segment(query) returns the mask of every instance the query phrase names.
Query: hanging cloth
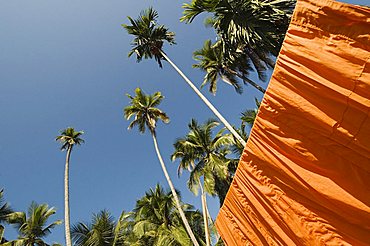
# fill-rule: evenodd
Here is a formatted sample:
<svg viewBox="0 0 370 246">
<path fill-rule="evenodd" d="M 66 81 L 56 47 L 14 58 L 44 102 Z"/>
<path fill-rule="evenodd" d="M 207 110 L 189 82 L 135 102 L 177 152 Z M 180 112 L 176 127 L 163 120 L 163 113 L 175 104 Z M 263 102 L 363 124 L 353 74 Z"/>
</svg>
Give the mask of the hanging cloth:
<svg viewBox="0 0 370 246">
<path fill-rule="evenodd" d="M 298 0 L 296 7 L 270 82 L 246 146 L 240 160 L 237 171 L 224 203 L 217 217 L 216 226 L 226 245 L 370 245 L 370 51 L 370 8 L 341 3 L 329 0 Z"/>
</svg>

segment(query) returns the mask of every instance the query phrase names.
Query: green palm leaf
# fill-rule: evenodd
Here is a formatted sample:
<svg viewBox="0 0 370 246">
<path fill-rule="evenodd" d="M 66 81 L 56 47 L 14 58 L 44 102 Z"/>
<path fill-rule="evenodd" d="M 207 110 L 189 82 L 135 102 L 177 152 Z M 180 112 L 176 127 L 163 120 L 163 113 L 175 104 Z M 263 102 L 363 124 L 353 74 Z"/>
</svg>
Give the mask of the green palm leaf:
<svg viewBox="0 0 370 246">
<path fill-rule="evenodd" d="M 128 55 L 129 57 L 136 53 L 136 59 L 139 63 L 143 58 L 148 59 L 154 58 L 157 62 L 160 67 L 162 67 L 162 63 L 161 61 L 165 58 L 159 53 L 162 49 L 164 42 L 168 42 L 170 44 L 175 44 L 174 38 L 175 34 L 169 31 L 168 28 L 163 25 L 157 25 L 158 13 L 152 8 L 148 8 L 140 13 L 139 17 L 136 19 L 128 18 L 131 25 L 122 24 L 122 27 L 130 34 L 135 36 L 132 42 L 132 48 Z"/>
<path fill-rule="evenodd" d="M 52 207 L 51 208 L 46 204 L 37 204 L 36 202 L 32 202 L 28 209 L 27 214 L 23 212 L 14 212 L 9 215 L 8 219 L 9 223 L 13 224 L 18 230 L 19 234 L 18 239 L 14 240 L 11 245 L 47 245 L 43 240 L 46 236 L 50 234 L 52 229 L 63 222 L 59 220 L 54 222 L 47 225 L 47 222 L 51 216 L 55 214 L 56 210 Z"/>
</svg>

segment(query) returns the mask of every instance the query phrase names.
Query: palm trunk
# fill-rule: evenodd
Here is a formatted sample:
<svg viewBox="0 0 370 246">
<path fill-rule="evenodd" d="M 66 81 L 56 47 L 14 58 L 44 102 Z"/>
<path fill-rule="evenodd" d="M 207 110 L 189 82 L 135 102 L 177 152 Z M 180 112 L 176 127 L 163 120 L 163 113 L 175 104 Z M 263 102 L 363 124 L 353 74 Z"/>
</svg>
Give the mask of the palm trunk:
<svg viewBox="0 0 370 246">
<path fill-rule="evenodd" d="M 246 77 L 234 71 L 233 72 L 236 76 L 240 78 L 245 82 L 246 82 L 254 87 L 261 92 L 264 93 L 267 91 L 264 89 L 259 85 L 253 81 Z"/>
<path fill-rule="evenodd" d="M 210 223 L 212 227 L 212 231 L 215 233 L 216 241 L 217 243 L 219 240 L 220 236 L 218 232 L 215 228 L 214 221 L 211 216 L 207 207 L 206 205 L 208 219 L 209 223 L 209 225 Z"/>
<path fill-rule="evenodd" d="M 1 244 L 3 240 L 4 228 L 1 224 L 0 226 L 0 244 Z"/>
<path fill-rule="evenodd" d="M 246 143 L 243 139 L 234 129 L 227 121 L 218 111 L 210 102 L 198 89 L 185 75 L 169 58 L 161 49 L 160 51 L 161 55 L 166 59 L 187 83 L 194 91 L 203 101 L 211 110 L 216 116 L 225 126 L 240 143 L 245 147 Z"/>
<path fill-rule="evenodd" d="M 187 219 L 186 218 L 184 213 L 181 207 L 180 201 L 178 197 L 175 189 L 167 171 L 166 167 L 162 158 L 159 150 L 155 133 L 152 133 L 153 140 L 156 152 L 161 165 L 163 171 L 169 185 L 175 201 L 176 206 L 186 229 L 186 230 L 192 241 L 195 246 L 199 246 L 199 244 L 196 239 Z"/>
<path fill-rule="evenodd" d="M 65 230 L 66 246 L 72 246 L 71 240 L 70 227 L 70 219 L 69 200 L 69 162 L 72 149 L 72 145 L 68 147 L 67 151 L 65 169 L 65 177 L 64 181 L 65 185 L 64 187 L 65 191 Z"/>
<path fill-rule="evenodd" d="M 225 66 L 223 68 L 226 70 L 230 73 L 238 77 L 244 81 L 244 83 L 247 83 L 251 85 L 264 94 L 267 91 L 259 85 L 257 83 L 241 74 Z"/>
<path fill-rule="evenodd" d="M 201 196 L 202 208 L 204 223 L 205 230 L 206 246 L 210 246 L 211 245 L 210 234 L 208 218 L 208 212 L 206 200 L 206 194 L 204 191 L 201 181 L 199 179 L 199 184 L 201 192 Z"/>
</svg>

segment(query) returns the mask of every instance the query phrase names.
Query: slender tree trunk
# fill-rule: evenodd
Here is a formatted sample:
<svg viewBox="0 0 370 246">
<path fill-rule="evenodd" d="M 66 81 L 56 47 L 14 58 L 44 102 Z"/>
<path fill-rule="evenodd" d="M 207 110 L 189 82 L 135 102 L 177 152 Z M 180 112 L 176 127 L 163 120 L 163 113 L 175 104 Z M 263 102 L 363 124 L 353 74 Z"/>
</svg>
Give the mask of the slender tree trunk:
<svg viewBox="0 0 370 246">
<path fill-rule="evenodd" d="M 233 72 L 236 76 L 240 78 L 245 82 L 246 82 L 254 87 L 261 92 L 264 93 L 267 91 L 264 89 L 259 85 L 253 81 L 246 77 L 234 71 Z"/>
<path fill-rule="evenodd" d="M 1 224 L 0 226 L 0 244 L 1 244 L 3 240 L 4 228 Z"/>
<path fill-rule="evenodd" d="M 244 83 L 247 83 L 251 85 L 264 94 L 267 91 L 259 85 L 257 83 L 241 74 L 231 69 L 226 66 L 222 67 L 230 73 L 238 77 L 244 81 Z"/>
<path fill-rule="evenodd" d="M 212 230 L 215 234 L 216 238 L 216 242 L 219 241 L 220 236 L 217 230 L 216 228 L 215 230 L 215 227 L 214 222 L 210 214 L 207 206 L 206 205 L 208 220 L 210 225 L 211 224 L 212 226 Z"/>
<path fill-rule="evenodd" d="M 198 89 L 185 75 L 170 59 L 161 49 L 160 51 L 161 55 L 166 59 L 187 83 L 194 91 L 203 101 L 211 110 L 216 116 L 234 136 L 244 147 L 246 143 L 243 139 L 234 129 L 228 122 L 218 111 L 210 102 Z"/>
<path fill-rule="evenodd" d="M 72 246 L 71 240 L 70 227 L 70 219 L 69 200 L 69 162 L 72 149 L 72 146 L 69 146 L 67 150 L 66 160 L 65 169 L 65 177 L 64 181 L 65 185 L 64 187 L 65 191 L 65 230 L 66 246 Z"/>
<path fill-rule="evenodd" d="M 176 206 L 178 210 L 187 232 L 195 246 L 199 246 L 199 244 L 196 239 L 187 219 L 186 218 L 184 213 L 181 207 L 180 201 L 178 197 L 175 189 L 168 173 L 165 165 L 159 150 L 155 133 L 152 133 L 153 140 L 156 152 L 161 165 L 163 171 L 169 185 L 175 201 Z"/>
<path fill-rule="evenodd" d="M 208 212 L 206 200 L 206 193 L 204 192 L 203 185 L 200 180 L 200 179 L 198 180 L 201 192 L 201 196 L 202 208 L 204 223 L 205 230 L 206 246 L 210 246 L 211 244 L 210 236 L 210 232 L 208 218 Z"/>
</svg>

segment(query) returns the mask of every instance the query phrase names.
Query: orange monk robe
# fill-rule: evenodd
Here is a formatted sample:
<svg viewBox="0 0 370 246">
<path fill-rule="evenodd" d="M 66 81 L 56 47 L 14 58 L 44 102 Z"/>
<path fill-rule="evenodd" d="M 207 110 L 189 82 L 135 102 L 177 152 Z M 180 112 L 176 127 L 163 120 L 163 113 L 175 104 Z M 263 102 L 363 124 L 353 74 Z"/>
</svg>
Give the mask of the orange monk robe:
<svg viewBox="0 0 370 246">
<path fill-rule="evenodd" d="M 274 72 L 240 162 L 233 182 L 217 218 L 216 226 L 226 245 L 370 245 L 370 51 L 370 8 L 350 5 L 329 0 L 298 0 L 284 43 L 278 58 Z"/>
</svg>

